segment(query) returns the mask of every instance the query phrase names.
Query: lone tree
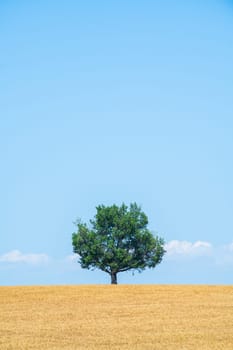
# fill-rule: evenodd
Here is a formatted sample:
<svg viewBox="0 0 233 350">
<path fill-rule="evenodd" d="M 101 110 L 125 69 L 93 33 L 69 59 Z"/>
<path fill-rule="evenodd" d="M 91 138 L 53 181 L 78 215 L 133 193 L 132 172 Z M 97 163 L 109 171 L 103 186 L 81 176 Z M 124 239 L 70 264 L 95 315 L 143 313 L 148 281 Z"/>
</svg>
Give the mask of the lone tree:
<svg viewBox="0 0 233 350">
<path fill-rule="evenodd" d="M 79 220 L 75 224 L 77 227 L 77 232 L 72 235 L 73 252 L 79 254 L 80 260 L 81 268 L 93 269 L 97 268 L 107 273 L 111 276 L 111 284 L 117 284 L 117 273 L 124 272 L 130 270 L 142 271 L 146 268 L 153 268 L 160 263 L 165 252 L 164 247 L 164 240 L 158 237 L 154 237 L 147 227 L 148 223 L 148 219 L 146 215 L 136 203 L 132 203 L 128 208 L 124 203 L 119 207 L 115 205 L 109 206 L 100 205 L 96 208 L 97 212 L 93 220 L 90 220 L 90 228 Z"/>
</svg>

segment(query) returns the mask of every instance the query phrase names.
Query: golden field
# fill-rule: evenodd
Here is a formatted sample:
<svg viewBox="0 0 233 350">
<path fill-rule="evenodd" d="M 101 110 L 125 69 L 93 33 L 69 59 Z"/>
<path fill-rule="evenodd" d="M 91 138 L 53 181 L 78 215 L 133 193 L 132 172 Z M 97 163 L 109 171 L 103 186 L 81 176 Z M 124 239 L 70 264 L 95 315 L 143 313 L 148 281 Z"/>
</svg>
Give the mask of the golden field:
<svg viewBox="0 0 233 350">
<path fill-rule="evenodd" d="M 188 350 L 192 349 L 209 350 L 233 350 L 233 286 L 197 286 L 121 285 L 107 286 L 67 286 L 45 287 L 0 287 L 0 349 L 8 350 L 12 349 L 16 350 L 79 349 L 87 350 L 100 349 L 127 350 L 131 349 L 144 350 L 163 349 Z"/>
</svg>

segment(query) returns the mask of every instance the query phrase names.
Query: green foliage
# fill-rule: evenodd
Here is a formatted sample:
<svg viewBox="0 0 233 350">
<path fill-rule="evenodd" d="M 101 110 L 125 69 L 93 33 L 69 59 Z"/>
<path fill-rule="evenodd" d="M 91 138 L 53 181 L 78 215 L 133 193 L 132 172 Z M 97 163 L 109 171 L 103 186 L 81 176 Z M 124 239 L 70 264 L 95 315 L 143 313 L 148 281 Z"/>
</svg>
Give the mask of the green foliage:
<svg viewBox="0 0 233 350">
<path fill-rule="evenodd" d="M 79 221 L 76 222 L 77 230 L 72 236 L 73 251 L 79 255 L 82 268 L 93 269 L 97 268 L 111 275 L 112 279 L 112 283 L 116 283 L 116 277 L 117 273 L 126 271 L 131 269 L 141 271 L 147 268 L 153 268 L 162 261 L 163 256 L 165 252 L 163 239 L 158 237 L 154 237 L 147 227 L 148 223 L 148 218 L 137 204 L 133 202 L 129 208 L 124 204 L 119 207 L 115 205 L 109 206 L 100 205 L 96 208 L 97 212 L 94 219 L 90 221 L 90 229 L 86 224 Z"/>
</svg>

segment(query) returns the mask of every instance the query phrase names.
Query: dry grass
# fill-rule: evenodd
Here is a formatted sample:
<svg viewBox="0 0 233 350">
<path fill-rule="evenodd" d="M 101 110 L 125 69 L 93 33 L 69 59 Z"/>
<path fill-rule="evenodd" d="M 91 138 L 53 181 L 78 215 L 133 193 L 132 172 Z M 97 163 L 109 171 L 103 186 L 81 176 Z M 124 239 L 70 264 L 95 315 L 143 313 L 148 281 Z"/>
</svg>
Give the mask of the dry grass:
<svg viewBox="0 0 233 350">
<path fill-rule="evenodd" d="M 128 350 L 132 349 L 151 350 L 155 349 L 188 350 L 192 349 L 209 350 L 233 350 L 233 286 L 226 287 L 220 286 L 119 286 L 81 286 L 37 287 L 0 287 L 0 349 L 9 350 L 32 349 L 37 350 L 58 349 L 98 349 Z"/>
</svg>

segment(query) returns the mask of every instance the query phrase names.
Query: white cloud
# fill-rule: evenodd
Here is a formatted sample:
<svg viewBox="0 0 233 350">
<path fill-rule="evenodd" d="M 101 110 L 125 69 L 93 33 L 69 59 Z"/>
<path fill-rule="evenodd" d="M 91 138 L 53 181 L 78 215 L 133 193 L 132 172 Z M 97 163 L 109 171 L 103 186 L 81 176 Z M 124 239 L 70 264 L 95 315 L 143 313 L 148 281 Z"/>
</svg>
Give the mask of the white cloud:
<svg viewBox="0 0 233 350">
<path fill-rule="evenodd" d="M 216 264 L 221 266 L 225 265 L 226 266 L 232 266 L 233 264 L 233 243 L 229 243 L 229 244 L 216 248 Z"/>
<path fill-rule="evenodd" d="M 199 257 L 211 259 L 212 263 L 217 266 L 225 266 L 225 267 L 233 265 L 233 242 L 225 245 L 213 246 L 210 242 L 202 241 L 198 241 L 194 242 L 186 241 L 173 240 L 168 242 L 165 246 L 166 252 L 165 259 L 175 261 L 182 261 L 190 259 L 201 258 Z"/>
<path fill-rule="evenodd" d="M 233 242 L 225 246 L 226 250 L 231 251 L 229 252 L 233 252 Z"/>
<path fill-rule="evenodd" d="M 77 262 L 79 257 L 78 254 L 72 254 L 67 256 L 66 255 L 65 261 L 73 263 L 71 262 Z"/>
<path fill-rule="evenodd" d="M 208 242 L 202 241 L 197 241 L 193 243 L 188 241 L 184 241 L 172 240 L 165 245 L 166 253 L 168 257 L 187 256 L 201 256 L 210 255 L 211 251 L 212 251 L 212 244 Z"/>
<path fill-rule="evenodd" d="M 24 254 L 18 250 L 14 250 L 0 256 L 0 262 L 11 263 L 18 263 L 37 264 L 46 263 L 50 260 L 49 259 L 48 255 L 44 254 L 33 254 L 35 253 Z"/>
</svg>

